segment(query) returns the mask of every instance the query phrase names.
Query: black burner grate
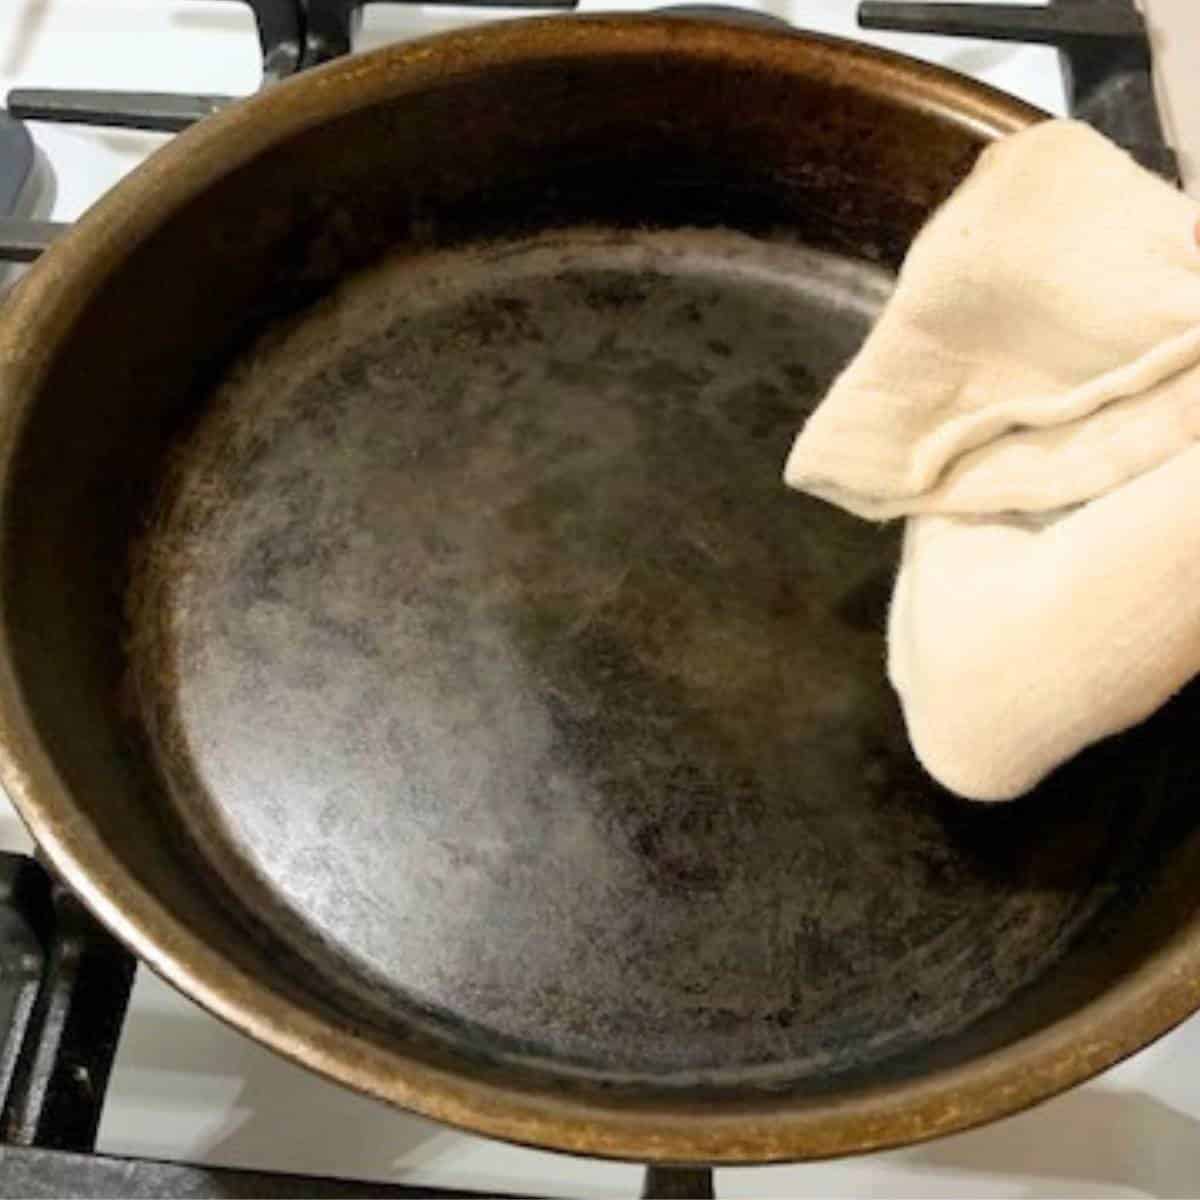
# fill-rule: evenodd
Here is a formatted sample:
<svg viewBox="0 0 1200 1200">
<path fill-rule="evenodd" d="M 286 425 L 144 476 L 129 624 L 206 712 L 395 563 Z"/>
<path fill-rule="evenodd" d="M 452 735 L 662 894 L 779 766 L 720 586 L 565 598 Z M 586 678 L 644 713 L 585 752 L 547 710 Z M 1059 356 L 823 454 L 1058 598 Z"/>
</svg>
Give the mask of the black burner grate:
<svg viewBox="0 0 1200 1200">
<path fill-rule="evenodd" d="M 23 122 L 0 109 L 0 229 L 6 226 L 13 234 L 12 254 L 0 254 L 0 261 L 32 261 L 57 229 L 45 222 L 28 220 L 29 213 L 46 210 L 53 200 L 53 177 Z"/>
</svg>

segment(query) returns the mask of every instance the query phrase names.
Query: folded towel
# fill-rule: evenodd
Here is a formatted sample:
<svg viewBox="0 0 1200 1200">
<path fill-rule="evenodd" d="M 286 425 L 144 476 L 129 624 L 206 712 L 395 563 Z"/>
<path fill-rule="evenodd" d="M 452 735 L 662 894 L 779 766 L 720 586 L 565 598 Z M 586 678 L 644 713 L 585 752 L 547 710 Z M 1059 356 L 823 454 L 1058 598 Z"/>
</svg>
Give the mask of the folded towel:
<svg viewBox="0 0 1200 1200">
<path fill-rule="evenodd" d="M 1200 256 L 1194 235 L 1199 208 L 1086 126 L 1070 121 L 1050 121 L 994 145 L 915 241 L 881 321 L 798 436 L 785 469 L 786 482 L 868 518 L 910 517 L 889 622 L 888 673 L 901 698 L 913 747 L 927 770 L 952 790 L 979 800 L 1018 796 L 1086 745 L 1143 720 L 1200 670 Z"/>
</svg>

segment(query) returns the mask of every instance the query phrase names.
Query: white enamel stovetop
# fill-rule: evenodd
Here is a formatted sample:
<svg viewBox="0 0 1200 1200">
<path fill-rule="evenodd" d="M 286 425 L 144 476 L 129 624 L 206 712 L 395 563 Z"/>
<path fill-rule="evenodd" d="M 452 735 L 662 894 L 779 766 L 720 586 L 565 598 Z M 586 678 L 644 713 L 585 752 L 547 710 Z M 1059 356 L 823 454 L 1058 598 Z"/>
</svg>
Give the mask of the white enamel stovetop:
<svg viewBox="0 0 1200 1200">
<path fill-rule="evenodd" d="M 101 1128 L 99 1148 L 108 1152 L 442 1186 L 577 1197 L 631 1197 L 638 1194 L 640 1168 L 533 1152 L 458 1134 L 348 1093 L 300 1070 L 227 1029 L 140 969 Z M 1110 1074 L 1021 1117 L 915 1149 L 826 1164 L 718 1171 L 718 1193 L 724 1197 L 847 1196 L 922 1197 L 1182 1197 L 1200 1195 L 1200 1024 L 1199 1017 Z M 248 9 L 218 0 L 0 0 L 0 88 L 35 85 L 238 93 L 257 85 L 256 45 Z M 1200 0 L 1147 0 L 1167 114 L 1194 191 L 1200 166 Z M 42 126 L 34 134 L 58 174 L 54 217 L 70 220 L 160 143 L 157 135 Z M 878 36 L 878 41 L 977 76 L 1061 113 L 1063 96 L 1055 55 L 1048 50 L 926 38 Z M 478 21 L 470 10 L 383 6 L 369 7 L 360 47 Z M 764 0 L 757 4 L 809 28 L 850 35 L 856 0 Z M 0 848 L 27 848 L 29 843 L 14 813 L 0 794 Z M 582 0 L 584 9 L 649 8 L 636 0 Z"/>
</svg>

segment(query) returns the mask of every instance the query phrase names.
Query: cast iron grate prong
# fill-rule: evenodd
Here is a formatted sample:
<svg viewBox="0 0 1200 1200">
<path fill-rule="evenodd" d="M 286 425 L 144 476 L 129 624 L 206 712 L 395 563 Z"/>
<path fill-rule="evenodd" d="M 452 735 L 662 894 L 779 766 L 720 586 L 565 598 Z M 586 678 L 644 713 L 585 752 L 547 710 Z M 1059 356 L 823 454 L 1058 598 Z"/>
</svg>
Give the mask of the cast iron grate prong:
<svg viewBox="0 0 1200 1200">
<path fill-rule="evenodd" d="M 177 133 L 236 100 L 232 96 L 123 91 L 31 88 L 11 90 L 8 97 L 9 114 L 19 119 Z M 302 44 L 302 17 L 299 0 L 245 0 L 253 11 L 262 59 L 261 88 L 269 85 L 299 70 Z"/>
<path fill-rule="evenodd" d="M 911 3 L 900 0 L 864 0 L 859 9 L 859 26 L 866 29 L 1060 45 L 1067 39 L 1106 40 L 1116 38 L 1142 38 L 1146 27 L 1139 12 L 1120 3 L 1111 3 L 1107 0 L 1067 6 L 1052 4 L 1044 6 L 1025 4 L 986 5 L 975 3 Z"/>
<path fill-rule="evenodd" d="M 18 218 L 0 217 L 0 262 L 28 263 L 36 260 L 52 241 L 70 226 L 66 223 Z"/>
<path fill-rule="evenodd" d="M 131 129 L 171 133 L 179 132 L 232 102 L 234 98 L 229 96 L 105 91 L 80 89 L 46 89 L 22 88 L 9 91 L 8 108 L 11 115 L 19 119 Z"/>
</svg>

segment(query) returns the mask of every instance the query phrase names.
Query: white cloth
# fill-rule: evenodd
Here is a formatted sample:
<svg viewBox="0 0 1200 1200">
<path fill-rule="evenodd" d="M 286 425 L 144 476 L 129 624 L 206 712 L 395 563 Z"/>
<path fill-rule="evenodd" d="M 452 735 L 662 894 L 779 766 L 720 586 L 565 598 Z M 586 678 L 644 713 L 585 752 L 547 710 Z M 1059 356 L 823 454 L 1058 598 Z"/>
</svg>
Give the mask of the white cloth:
<svg viewBox="0 0 1200 1200">
<path fill-rule="evenodd" d="M 870 519 L 910 517 L 889 622 L 888 671 L 901 699 L 913 748 L 927 770 L 949 788 L 973 799 L 1003 799 L 1022 794 L 1078 750 L 1147 717 L 1200 670 L 1200 447 L 1200 253 L 1194 233 L 1200 208 L 1097 134 L 1076 122 L 1050 121 L 995 144 L 915 241 L 881 320 L 798 437 L 786 466 L 785 481 Z"/>
</svg>

